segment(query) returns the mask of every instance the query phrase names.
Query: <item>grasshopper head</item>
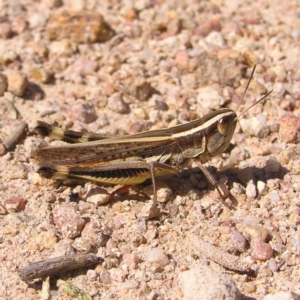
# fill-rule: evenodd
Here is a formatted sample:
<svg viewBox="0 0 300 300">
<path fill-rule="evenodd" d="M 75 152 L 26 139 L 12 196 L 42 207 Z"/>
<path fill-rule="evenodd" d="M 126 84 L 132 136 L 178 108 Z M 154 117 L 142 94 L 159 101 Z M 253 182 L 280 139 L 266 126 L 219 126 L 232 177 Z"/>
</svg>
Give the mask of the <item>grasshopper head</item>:
<svg viewBox="0 0 300 300">
<path fill-rule="evenodd" d="M 216 112 L 212 122 L 207 127 L 206 131 L 207 145 L 207 150 L 211 156 L 215 156 L 220 154 L 226 150 L 229 145 L 235 130 L 237 122 L 237 115 L 233 110 L 229 109 L 223 109 Z"/>
</svg>

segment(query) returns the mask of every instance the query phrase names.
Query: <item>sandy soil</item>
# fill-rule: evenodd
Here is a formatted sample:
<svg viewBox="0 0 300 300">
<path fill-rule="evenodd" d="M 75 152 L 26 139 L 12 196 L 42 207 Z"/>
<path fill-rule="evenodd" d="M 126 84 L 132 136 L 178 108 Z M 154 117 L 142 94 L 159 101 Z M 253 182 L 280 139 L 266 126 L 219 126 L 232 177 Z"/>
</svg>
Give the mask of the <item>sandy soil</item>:
<svg viewBox="0 0 300 300">
<path fill-rule="evenodd" d="M 0 7 L 0 291 L 0 299 L 72 299 L 57 284 L 57 279 L 63 279 L 81 289 L 93 299 L 299 299 L 300 211 L 300 58 L 300 1 L 185 0 L 129 1 L 73 1 L 65 0 L 16 1 L 0 0 Z M 36 174 L 31 152 L 38 147 L 62 145 L 62 142 L 39 136 L 33 130 L 38 119 L 67 129 L 115 136 L 174 126 L 202 117 L 212 111 L 226 107 L 241 112 L 272 89 L 271 95 L 241 116 L 228 150 L 219 157 L 213 158 L 206 165 L 215 178 L 230 189 L 231 197 L 224 204 L 194 163 L 181 172 L 158 180 L 161 212 L 156 219 L 148 219 L 152 191 L 151 180 L 113 198 L 103 205 L 103 199 L 116 188 L 93 184 L 88 182 L 54 181 L 42 178 Z M 45 278 L 23 281 L 17 271 L 33 262 L 91 252 L 104 260 L 92 267 L 51 275 L 49 287 Z M 256 70 L 244 99 L 238 108 L 239 99 L 245 90 L 252 68 L 256 64 Z"/>
</svg>

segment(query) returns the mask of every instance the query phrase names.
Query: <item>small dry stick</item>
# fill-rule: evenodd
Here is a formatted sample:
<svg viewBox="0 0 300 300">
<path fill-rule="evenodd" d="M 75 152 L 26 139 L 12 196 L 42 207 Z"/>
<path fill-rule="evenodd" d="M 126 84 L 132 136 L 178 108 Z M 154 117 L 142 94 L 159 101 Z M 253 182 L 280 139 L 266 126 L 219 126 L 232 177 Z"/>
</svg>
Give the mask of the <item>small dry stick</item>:
<svg viewBox="0 0 300 300">
<path fill-rule="evenodd" d="M 23 281 L 33 280 L 32 279 L 45 277 L 72 270 L 81 268 L 90 267 L 99 263 L 103 259 L 93 254 L 82 254 L 79 255 L 62 256 L 46 260 L 33 263 L 25 267 L 18 270 L 19 275 Z"/>
<path fill-rule="evenodd" d="M 21 121 L 14 129 L 11 134 L 4 139 L 3 144 L 7 150 L 12 150 L 17 144 L 24 134 L 26 129 L 27 129 L 27 123 L 23 121 Z"/>
<path fill-rule="evenodd" d="M 194 234 L 190 234 L 188 238 L 193 245 L 195 247 L 193 247 L 195 252 L 199 252 L 203 255 L 209 259 L 222 266 L 228 269 L 239 272 L 246 273 L 251 272 L 251 269 L 249 264 L 245 262 L 243 262 L 240 258 L 226 252 L 222 251 L 221 250 L 205 241 Z"/>
</svg>

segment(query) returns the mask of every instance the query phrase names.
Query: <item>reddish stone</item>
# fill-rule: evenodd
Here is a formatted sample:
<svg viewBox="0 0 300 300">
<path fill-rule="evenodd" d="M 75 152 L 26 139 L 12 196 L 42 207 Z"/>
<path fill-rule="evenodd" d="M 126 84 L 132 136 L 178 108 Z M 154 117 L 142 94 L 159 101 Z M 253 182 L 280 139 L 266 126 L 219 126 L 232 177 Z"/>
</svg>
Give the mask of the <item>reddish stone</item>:
<svg viewBox="0 0 300 300">
<path fill-rule="evenodd" d="M 221 25 L 220 21 L 216 19 L 211 19 L 213 20 L 209 20 L 205 22 L 204 22 L 198 26 L 195 30 L 195 35 L 202 37 L 206 37 L 210 32 L 215 31 L 221 31 Z"/>
<path fill-rule="evenodd" d="M 4 201 L 4 205 L 6 209 L 10 212 L 19 212 L 24 210 L 27 203 L 27 201 L 23 198 L 17 197 L 13 197 Z"/>
<path fill-rule="evenodd" d="M 64 237 L 71 238 L 71 239 L 79 236 L 83 229 L 86 223 L 87 222 L 76 213 L 76 206 L 72 204 L 63 204 L 59 206 L 58 206 L 53 209 L 53 220 L 55 224 L 62 233 Z"/>
<path fill-rule="evenodd" d="M 255 259 L 263 261 L 269 260 L 273 255 L 273 250 L 271 246 L 267 243 L 263 242 L 260 238 L 256 237 L 254 237 L 251 241 L 250 246 L 251 252 L 251 256 L 254 260 Z"/>
<path fill-rule="evenodd" d="M 289 143 L 299 143 L 300 141 L 300 119 L 297 117 L 291 114 L 287 114 L 282 117 L 281 117 L 279 125 L 279 134 L 282 141 Z"/>
<path fill-rule="evenodd" d="M 174 62 L 174 65 L 180 70 L 186 70 L 188 66 L 189 61 L 189 57 L 187 52 L 185 51 L 179 51 L 176 55 Z"/>
</svg>

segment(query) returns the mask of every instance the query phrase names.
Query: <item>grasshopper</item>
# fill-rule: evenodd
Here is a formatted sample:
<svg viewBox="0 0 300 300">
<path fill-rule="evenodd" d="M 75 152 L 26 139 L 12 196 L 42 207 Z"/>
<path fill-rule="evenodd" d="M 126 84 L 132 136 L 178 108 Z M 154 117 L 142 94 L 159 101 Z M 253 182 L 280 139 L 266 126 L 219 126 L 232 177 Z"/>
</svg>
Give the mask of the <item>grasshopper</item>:
<svg viewBox="0 0 300 300">
<path fill-rule="evenodd" d="M 238 118 L 253 106 L 267 97 L 271 91 L 238 116 L 234 110 L 223 108 L 212 112 L 203 117 L 190 122 L 165 129 L 149 131 L 127 136 L 106 137 L 93 133 L 84 133 L 67 130 L 52 126 L 39 120 L 35 129 L 43 136 L 61 140 L 74 144 L 56 147 L 48 147 L 35 150 L 31 155 L 38 165 L 37 171 L 43 178 L 60 179 L 72 178 L 85 180 L 108 185 L 123 185 L 130 186 L 142 183 L 148 179 L 152 179 L 155 204 L 157 200 L 155 178 L 159 176 L 175 173 L 194 160 L 209 181 L 218 191 L 223 200 L 228 194 L 228 190 L 222 188 L 211 174 L 203 165 L 213 157 L 223 153 L 230 143 L 235 130 Z M 243 99 L 255 71 L 254 67 L 241 100 Z"/>
</svg>

